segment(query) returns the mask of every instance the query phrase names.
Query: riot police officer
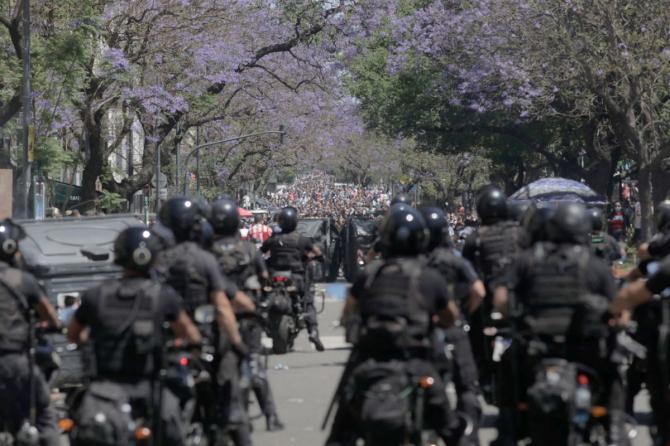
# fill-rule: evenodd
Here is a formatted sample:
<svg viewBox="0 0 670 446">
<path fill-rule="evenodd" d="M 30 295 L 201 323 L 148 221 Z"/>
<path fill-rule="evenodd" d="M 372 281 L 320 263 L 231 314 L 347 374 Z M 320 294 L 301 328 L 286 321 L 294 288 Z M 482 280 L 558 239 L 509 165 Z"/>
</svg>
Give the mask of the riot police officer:
<svg viewBox="0 0 670 446">
<path fill-rule="evenodd" d="M 460 305 L 461 313 L 470 314 L 478 307 L 485 296 L 485 290 L 483 282 L 479 279 L 471 264 L 465 259 L 455 253 L 449 242 L 448 223 L 445 214 L 440 208 L 434 207 L 421 209 L 430 234 L 427 249 L 427 262 L 429 266 L 440 272 L 448 285 L 452 294 Z M 457 410 L 467 415 L 473 423 L 474 427 L 467 440 L 468 445 L 478 445 L 478 425 L 482 413 L 482 409 L 479 399 L 480 392 L 477 369 L 467 333 L 464 329 L 468 325 L 464 319 L 452 327 L 444 329 L 444 344 L 451 353 L 451 366 L 449 372 L 452 378 L 458 399 L 457 404 Z M 461 444 L 465 446 L 463 440 Z"/>
<path fill-rule="evenodd" d="M 626 444 L 627 440 L 623 430 L 624 391 L 622 381 L 616 366 L 610 362 L 610 331 L 607 321 L 607 307 L 615 292 L 615 285 L 607 265 L 600 259 L 594 256 L 588 246 L 588 239 L 591 228 L 591 222 L 584 206 L 578 203 L 561 203 L 550 215 L 547 225 L 547 232 L 550 242 L 539 243 L 519 257 L 501 283 L 501 287 L 496 290 L 495 305 L 498 310 L 512 317 L 518 330 L 529 343 L 527 351 L 521 351 L 518 362 L 523 365 L 520 370 L 531 371 L 542 358 L 555 357 L 585 365 L 596 371 L 604 388 L 602 399 L 598 404 L 608 406 L 609 422 L 608 438 L 609 444 Z M 530 386 L 530 377 L 509 377 L 511 381 L 521 379 L 520 390 Z M 516 444 L 513 438 L 505 438 L 497 444 Z M 508 291 L 513 291 L 514 303 L 510 303 Z"/>
<path fill-rule="evenodd" d="M 319 337 L 318 324 L 313 294 L 306 283 L 306 260 L 321 256 L 320 249 L 307 238 L 296 232 L 298 218 L 296 209 L 292 207 L 285 207 L 278 214 L 278 224 L 281 230 L 280 234 L 273 234 L 260 248 L 261 252 L 269 254 L 267 265 L 272 271 L 290 271 L 294 279 L 294 284 L 300 293 L 304 295 L 305 309 L 305 321 L 307 325 L 309 339 L 318 351 L 323 351 L 324 347 Z"/>
<path fill-rule="evenodd" d="M 508 205 L 506 196 L 500 189 L 494 186 L 488 186 L 479 192 L 476 203 L 477 213 L 482 225 L 464 241 L 463 257 L 470 261 L 485 284 L 487 294 L 483 304 L 471 318 L 469 334 L 480 374 L 480 379 L 486 398 L 492 398 L 494 389 L 493 384 L 493 365 L 491 361 L 491 352 L 490 341 L 484 335 L 483 330 L 490 322 L 492 295 L 492 284 L 505 270 L 511 264 L 520 250 L 522 236 L 518 222 L 508 219 Z"/>
<path fill-rule="evenodd" d="M 649 242 L 641 246 L 642 259 L 638 267 L 631 275 L 632 282 L 621 290 L 612 304 L 612 313 L 625 315 L 631 309 L 633 313 L 633 317 L 637 322 L 635 338 L 647 348 L 647 357 L 644 364 L 638 364 L 634 362 L 633 366 L 641 366 L 642 370 L 630 369 L 629 384 L 629 403 L 640 388 L 641 381 L 645 381 L 650 397 L 650 403 L 653 411 L 654 427 L 652 432 L 657 445 L 667 445 L 670 441 L 670 396 L 667 372 L 668 368 L 667 352 L 668 338 L 668 320 L 663 317 L 668 314 L 668 288 L 670 288 L 670 208 L 670 202 L 664 201 L 656 207 L 655 220 L 658 231 Z M 637 279 L 643 276 L 648 276 L 649 280 Z"/>
<path fill-rule="evenodd" d="M 621 248 L 618 242 L 610 235 L 604 231 L 604 216 L 601 210 L 597 208 L 592 208 L 588 210 L 592 225 L 592 228 L 590 240 L 591 247 L 595 255 L 603 260 L 610 265 L 622 258 Z"/>
<path fill-rule="evenodd" d="M 123 268 L 123 277 L 105 282 L 83 293 L 80 307 L 76 311 L 68 326 L 68 339 L 72 342 L 79 343 L 86 340 L 81 336 L 86 326 L 90 328 L 88 338 L 92 344 L 94 364 L 93 382 L 110 381 L 121 386 L 136 411 L 145 416 L 155 412 L 153 395 L 165 341 L 163 327 L 167 321 L 176 336 L 193 343 L 201 342 L 200 333 L 182 308 L 180 298 L 173 289 L 151 278 L 151 269 L 164 244 L 158 236 L 145 227 L 131 227 L 121 231 L 114 244 L 114 262 Z M 164 388 L 160 411 L 164 432 L 163 437 L 169 444 L 182 445 L 185 440 L 178 399 L 168 390 Z"/>
<path fill-rule="evenodd" d="M 58 327 L 58 320 L 56 312 L 33 276 L 15 267 L 15 263 L 19 250 L 19 240 L 25 236 L 22 228 L 10 220 L 2 220 L 0 224 L 0 425 L 13 435 L 33 434 L 29 421 L 31 407 L 36 409 L 36 425 L 41 445 L 57 446 L 59 442 L 54 415 L 50 407 L 50 399 L 49 388 L 41 371 L 34 365 L 31 373 L 28 353 L 31 327 L 31 312 L 35 311 L 42 320 L 48 322 L 54 327 Z M 33 397 L 31 393 L 30 379 L 32 375 Z"/>
<path fill-rule="evenodd" d="M 240 219 L 237 205 L 233 200 L 224 199 L 213 202 L 210 221 L 215 233 L 215 240 L 211 248 L 213 253 L 217 258 L 223 274 L 234 282 L 250 296 L 258 297 L 262 291 L 260 280 L 266 281 L 269 277 L 267 269 L 263 258 L 253 242 L 241 240 L 239 231 Z M 265 416 L 268 431 L 274 431 L 283 429 L 283 425 L 280 420 L 277 413 L 264 364 L 261 358 L 263 347 L 261 342 L 263 331 L 262 325 L 254 318 L 247 317 L 243 314 L 240 318 L 240 330 L 244 343 L 249 347 L 252 375 L 251 384 L 262 411 Z"/>
<path fill-rule="evenodd" d="M 355 281 L 347 298 L 343 314 L 343 322 L 353 314 L 359 314 L 361 319 L 360 334 L 342 378 L 342 388 L 354 389 L 339 392 L 339 405 L 327 443 L 328 446 L 353 445 L 364 435 L 357 427 L 365 415 L 355 403 L 357 396 L 367 395 L 366 389 L 356 388 L 356 383 L 367 370 L 374 374 L 376 364 L 383 371 L 402 363 L 404 372 L 415 378 L 427 376 L 433 379 L 433 385 L 426 390 L 424 415 L 427 428 L 436 431 L 447 444 L 456 444 L 464 428 L 450 412 L 443 381 L 432 363 L 431 336 L 436 319 L 446 327 L 451 326 L 458 315 L 458 309 L 448 293 L 448 286 L 438 272 L 425 266 L 425 262 L 419 257 L 425 247 L 427 236 L 425 221 L 419 212 L 412 208 L 406 206 L 390 210 L 382 229 L 382 238 L 384 245 L 384 259 L 371 263 Z M 407 418 L 408 413 L 398 413 L 397 408 L 388 406 L 374 407 L 376 403 L 372 400 L 367 413 L 382 410 L 393 411 L 394 417 Z M 371 444 L 395 445 L 386 438 L 390 432 L 364 432 L 377 440 Z M 391 413 L 382 414 L 378 418 L 389 420 Z"/>
<path fill-rule="evenodd" d="M 199 306 L 213 304 L 218 318 L 212 327 L 201 327 L 204 335 L 218 350 L 218 365 L 216 378 L 223 415 L 223 423 L 231 432 L 237 446 L 246 446 L 251 444 L 249 420 L 243 408 L 242 395 L 239 385 L 239 375 L 238 358 L 248 355 L 248 350 L 241 337 L 237 324 L 234 309 L 241 312 L 253 312 L 255 307 L 252 301 L 231 281 L 224 278 L 221 274 L 217 260 L 212 254 L 202 249 L 198 244 L 200 234 L 197 227 L 205 216 L 198 203 L 187 198 L 175 197 L 167 201 L 159 211 L 159 222 L 172 231 L 176 244 L 160 253 L 157 262 L 157 268 L 167 281 L 183 299 L 186 312 L 192 317 Z"/>
</svg>

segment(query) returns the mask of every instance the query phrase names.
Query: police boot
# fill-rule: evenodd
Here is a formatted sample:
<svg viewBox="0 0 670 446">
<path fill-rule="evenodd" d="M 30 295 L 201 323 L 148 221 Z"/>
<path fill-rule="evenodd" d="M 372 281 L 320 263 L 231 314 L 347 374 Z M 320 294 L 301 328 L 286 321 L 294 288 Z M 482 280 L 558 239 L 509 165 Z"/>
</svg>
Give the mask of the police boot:
<svg viewBox="0 0 670 446">
<path fill-rule="evenodd" d="M 317 351 L 321 352 L 325 350 L 324 346 L 320 339 L 318 331 L 318 329 L 312 326 L 309 330 L 308 338 L 314 345 Z"/>
<path fill-rule="evenodd" d="M 241 426 L 236 426 L 233 430 L 229 431 L 230 438 L 235 446 L 252 446 L 250 430 L 248 425 L 239 425 Z"/>
<path fill-rule="evenodd" d="M 283 430 L 285 426 L 283 424 L 278 417 L 279 416 L 275 413 L 271 414 L 266 417 L 266 421 L 267 431 L 270 432 L 279 431 Z"/>
<path fill-rule="evenodd" d="M 498 432 L 498 435 L 496 439 L 489 444 L 492 446 L 516 446 L 517 443 L 516 438 L 516 428 L 517 418 L 515 409 L 503 406 L 499 408 L 499 414 L 495 424 Z"/>
</svg>

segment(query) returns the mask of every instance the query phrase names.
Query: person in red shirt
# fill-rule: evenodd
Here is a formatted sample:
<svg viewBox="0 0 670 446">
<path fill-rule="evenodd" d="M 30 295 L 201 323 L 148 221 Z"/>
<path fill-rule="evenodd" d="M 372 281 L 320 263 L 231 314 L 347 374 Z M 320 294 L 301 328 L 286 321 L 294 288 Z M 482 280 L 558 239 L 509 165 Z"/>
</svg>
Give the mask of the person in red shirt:
<svg viewBox="0 0 670 446">
<path fill-rule="evenodd" d="M 264 219 L 262 215 L 254 215 L 254 223 L 251 227 L 249 231 L 249 239 L 260 245 L 269 239 L 273 232 L 269 226 L 265 224 Z"/>
<path fill-rule="evenodd" d="M 622 207 L 621 203 L 615 202 L 614 209 L 610 216 L 608 220 L 609 225 L 610 235 L 620 242 L 624 240 L 626 231 L 627 223 L 627 219 Z"/>
</svg>

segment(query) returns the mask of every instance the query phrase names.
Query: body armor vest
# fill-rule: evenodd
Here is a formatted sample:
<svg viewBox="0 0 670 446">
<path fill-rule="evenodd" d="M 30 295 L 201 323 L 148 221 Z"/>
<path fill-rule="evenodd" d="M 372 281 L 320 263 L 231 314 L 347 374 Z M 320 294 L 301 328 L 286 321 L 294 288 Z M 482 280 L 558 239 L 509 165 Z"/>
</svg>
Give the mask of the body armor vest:
<svg viewBox="0 0 670 446">
<path fill-rule="evenodd" d="M 467 300 L 469 293 L 469 284 L 463 283 L 462 279 L 459 275 L 458 257 L 448 248 L 436 248 L 431 254 L 428 259 L 428 265 L 438 271 L 448 284 L 449 295 L 455 297 L 461 305 Z"/>
<path fill-rule="evenodd" d="M 301 273 L 305 270 L 302 261 L 303 254 L 300 250 L 299 246 L 300 234 L 294 231 L 288 234 L 281 234 L 276 236 L 277 240 L 272 249 L 269 265 L 274 271 L 291 271 L 297 273 Z"/>
<path fill-rule="evenodd" d="M 99 325 L 92 335 L 95 356 L 96 374 L 112 378 L 125 377 L 149 377 L 155 372 L 155 355 L 161 335 L 160 326 L 156 326 L 155 317 L 161 287 L 159 283 L 148 279 L 144 281 L 131 282 L 124 280 L 108 282 L 99 289 L 98 303 Z"/>
<path fill-rule="evenodd" d="M 419 286 L 422 266 L 418 260 L 391 260 L 372 263 L 366 272 L 365 293 L 359 301 L 362 322 L 361 341 L 367 350 L 378 352 L 408 349 L 425 348 L 430 347 L 431 315 L 427 309 Z"/>
<path fill-rule="evenodd" d="M 498 276 L 513 262 L 515 255 L 519 252 L 520 240 L 520 227 L 515 222 L 509 221 L 503 221 L 490 226 L 481 227 L 478 232 L 477 243 L 477 256 L 476 261 L 478 270 L 487 283 Z"/>
<path fill-rule="evenodd" d="M 27 301 L 17 288 L 17 286 L 10 281 L 8 276 L 13 273 L 20 274 L 18 270 L 11 269 L 7 267 L 0 269 L 0 352 L 20 352 L 25 351 L 28 347 L 29 333 L 28 312 L 29 310 Z"/>
<path fill-rule="evenodd" d="M 255 274 L 254 267 L 255 246 L 251 243 L 235 238 L 218 240 L 211 249 L 217 259 L 222 273 L 227 277 L 235 281 L 239 288 L 243 288 L 247 279 Z"/>
<path fill-rule="evenodd" d="M 198 306 L 209 304 L 208 288 L 209 288 L 207 279 L 199 272 L 195 260 L 200 253 L 201 249 L 198 245 L 192 242 L 183 242 L 161 253 L 161 259 L 166 277 L 166 283 L 170 285 L 183 299 L 184 306 L 188 314 L 192 317 L 195 310 Z"/>
<path fill-rule="evenodd" d="M 577 246 L 558 247 L 550 244 L 538 243 L 532 252 L 533 260 L 528 276 L 528 285 L 524 322 L 534 334 L 550 336 L 564 336 L 572 338 L 587 338 L 600 335 L 601 317 L 607 309 L 607 299 L 603 296 L 598 296 L 590 292 L 586 280 L 587 270 L 591 254 L 587 247 Z"/>
</svg>

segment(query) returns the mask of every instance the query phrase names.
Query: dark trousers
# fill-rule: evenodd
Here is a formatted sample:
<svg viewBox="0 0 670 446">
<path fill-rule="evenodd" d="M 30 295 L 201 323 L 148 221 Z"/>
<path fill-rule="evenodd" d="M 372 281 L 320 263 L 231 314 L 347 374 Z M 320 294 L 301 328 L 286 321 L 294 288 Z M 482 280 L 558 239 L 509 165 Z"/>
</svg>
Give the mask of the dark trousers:
<svg viewBox="0 0 670 446">
<path fill-rule="evenodd" d="M 479 445 L 478 434 L 479 425 L 482 413 L 482 409 L 479 397 L 481 393 L 478 378 L 478 370 L 473 355 L 468 335 L 461 327 L 454 327 L 444 330 L 445 344 L 452 346 L 452 355 L 451 380 L 455 387 L 457 398 L 457 403 L 456 410 L 461 413 L 466 415 L 473 424 L 473 432 L 467 439 L 467 444 L 472 445 Z"/>
<path fill-rule="evenodd" d="M 223 427 L 229 430 L 234 442 L 238 446 L 251 446 L 250 426 L 248 416 L 245 409 L 243 390 L 240 385 L 240 365 L 238 357 L 231 349 L 223 354 L 218 365 L 217 376 L 217 383 L 219 402 L 221 410 L 221 423 Z"/>
<path fill-rule="evenodd" d="M 266 417 L 277 415 L 276 408 L 268 379 L 263 355 L 262 338 L 263 330 L 260 324 L 254 320 L 244 319 L 240 321 L 240 332 L 244 342 L 250 350 L 249 366 L 251 374 L 251 380 L 250 385 L 262 411 Z M 244 403 L 248 402 L 246 397 Z"/>
<path fill-rule="evenodd" d="M 670 391 L 668 388 L 669 378 L 664 378 L 664 369 L 658 357 L 658 342 L 655 338 L 651 343 L 646 345 L 649 353 L 647 360 L 646 383 L 650 396 L 650 403 L 653 413 L 653 417 L 655 428 L 655 438 L 659 444 L 665 445 L 670 443 Z"/>
<path fill-rule="evenodd" d="M 460 437 L 462 428 L 458 420 L 451 412 L 446 394 L 446 387 L 434 365 L 429 360 L 417 359 L 410 359 L 407 364 L 410 374 L 417 379 L 423 376 L 433 377 L 435 381 L 432 387 L 426 390 L 424 404 L 424 424 L 426 428 L 434 430 L 443 440 L 448 445 L 456 444 Z M 355 415 L 342 394 L 339 398 L 339 403 L 330 434 L 326 442 L 326 446 L 355 446 L 357 439 L 364 438 L 364 433 L 360 429 Z M 392 444 L 386 444 L 383 446 L 397 446 Z"/>
<path fill-rule="evenodd" d="M 30 372 L 27 354 L 12 354 L 0 354 L 0 426 L 4 425 L 10 433 L 15 434 L 30 415 L 29 391 L 30 385 Z M 36 426 L 40 434 L 40 446 L 59 446 L 59 435 L 56 425 L 56 418 L 50 406 L 50 394 L 48 386 L 40 370 L 35 365 L 33 383 L 35 390 Z"/>
<path fill-rule="evenodd" d="M 311 280 L 308 280 L 308 276 L 304 273 L 293 273 L 293 282 L 297 289 L 299 294 L 303 296 L 303 300 L 304 306 L 303 310 L 305 323 L 309 332 L 314 330 L 318 330 L 318 325 L 317 314 L 314 302 L 314 295 Z"/>
</svg>

